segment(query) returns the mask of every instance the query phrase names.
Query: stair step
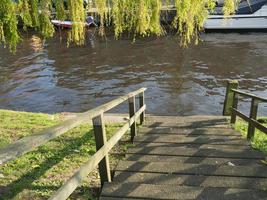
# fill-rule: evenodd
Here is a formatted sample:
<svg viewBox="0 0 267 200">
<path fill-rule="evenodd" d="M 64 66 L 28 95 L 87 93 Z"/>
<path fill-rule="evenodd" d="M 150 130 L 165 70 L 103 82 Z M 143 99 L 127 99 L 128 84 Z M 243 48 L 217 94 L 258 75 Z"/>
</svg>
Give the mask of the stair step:
<svg viewBox="0 0 267 200">
<path fill-rule="evenodd" d="M 146 148 L 165 147 L 170 147 L 170 148 L 174 147 L 187 148 L 191 148 L 199 150 L 200 149 L 211 149 L 220 150 L 224 149 L 236 151 L 250 151 L 259 152 L 251 147 L 252 146 L 239 145 L 237 149 L 237 145 L 225 144 L 218 145 L 214 144 L 194 144 L 196 143 L 189 144 L 191 143 L 185 144 L 181 143 L 183 144 L 177 143 L 179 144 L 173 143 L 160 142 L 152 143 L 148 143 L 139 141 L 137 142 L 135 141 L 133 145 L 133 147 L 138 148 Z"/>
<path fill-rule="evenodd" d="M 261 200 L 266 199 L 267 195 L 267 191 L 255 190 L 242 189 L 230 188 L 221 188 L 197 187 L 187 186 L 165 185 L 139 184 L 126 183 L 106 183 L 102 191 L 102 196 L 111 197 L 120 197 L 135 198 L 158 199 L 179 199 L 186 200 L 184 199 L 190 200 L 194 199 L 217 200 L 231 200 L 235 199 L 246 200 Z"/>
<path fill-rule="evenodd" d="M 146 127 L 142 127 L 138 129 L 138 134 L 149 134 L 147 135 L 154 134 L 164 134 L 185 135 L 217 135 L 232 136 L 237 135 L 235 136 L 240 136 L 240 133 L 237 131 L 230 128 L 220 128 L 222 129 L 214 128 L 183 128 L 159 127 L 151 127 L 153 128 Z"/>
<path fill-rule="evenodd" d="M 152 155 L 132 154 L 126 154 L 126 159 L 129 161 L 151 162 L 160 162 L 158 161 L 167 162 L 175 162 L 193 164 L 207 164 L 212 165 L 212 164 L 216 165 L 220 164 L 221 165 L 223 164 L 228 165 L 232 163 L 233 164 L 237 166 L 248 166 L 263 165 L 263 163 L 258 159 L 249 159 L 223 158 L 219 158 L 199 157 L 179 156 L 166 156 Z"/>
<path fill-rule="evenodd" d="M 245 140 L 240 137 L 242 136 L 213 136 L 215 135 L 209 136 L 196 136 L 176 135 L 170 135 L 154 134 L 152 135 L 140 135 L 134 138 L 134 142 L 138 142 L 155 143 L 174 143 L 179 144 L 183 143 L 202 144 L 231 144 L 244 145 L 248 145 L 249 143 Z"/>
<path fill-rule="evenodd" d="M 158 155 L 179 156 L 188 156 L 197 157 L 224 158 L 243 158 L 260 159 L 264 159 L 264 154 L 253 149 L 249 150 L 242 149 L 236 148 L 237 149 L 231 148 L 199 148 L 200 149 L 194 148 L 175 147 L 157 146 L 149 146 L 145 148 L 141 147 L 135 147 L 128 149 L 127 153 L 125 154 L 131 154 L 152 155 Z"/>
<path fill-rule="evenodd" d="M 192 164 L 184 163 L 182 164 L 178 162 L 146 162 L 124 161 L 120 161 L 115 171 L 139 172 L 148 173 L 157 173 L 174 174 L 195 175 L 218 176 L 227 176 L 244 177 L 267 178 L 267 166 L 256 166 L 252 167 L 248 166 L 240 166 L 218 165 L 196 164 Z"/>
<path fill-rule="evenodd" d="M 190 175 L 168 174 L 152 173 L 147 173 L 125 172 L 116 172 L 113 181 L 118 183 L 118 182 L 146 184 L 174 185 L 178 186 L 182 185 L 189 186 L 214 187 L 224 187 L 233 188 L 248 189 L 267 190 L 267 179 L 263 178 L 256 178 L 238 177 L 216 176 L 212 176 Z"/>
<path fill-rule="evenodd" d="M 230 127 L 229 123 L 225 117 L 217 116 L 195 116 L 183 117 L 163 116 L 152 116 L 147 119 L 147 120 L 144 125 L 146 127 L 169 127 L 190 128 L 212 128 L 210 127 L 217 128 L 223 128 Z"/>
</svg>

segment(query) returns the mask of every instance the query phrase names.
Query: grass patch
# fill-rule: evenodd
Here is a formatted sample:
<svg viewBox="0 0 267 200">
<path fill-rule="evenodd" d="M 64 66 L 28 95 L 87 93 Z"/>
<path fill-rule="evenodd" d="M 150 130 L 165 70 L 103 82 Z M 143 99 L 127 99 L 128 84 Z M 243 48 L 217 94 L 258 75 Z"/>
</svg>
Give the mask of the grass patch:
<svg viewBox="0 0 267 200">
<path fill-rule="evenodd" d="M 258 149 L 263 152 L 267 155 L 267 135 L 257 129 L 256 129 L 254 137 L 251 141 L 252 147 Z M 241 133 L 244 137 L 248 137 L 247 136 L 248 123 L 243 120 L 239 118 L 238 119 L 235 125 L 235 129 L 241 132 Z M 261 118 L 257 120 L 262 124 L 267 127 L 267 118 Z"/>
<path fill-rule="evenodd" d="M 70 131 L 25 155 L 0 167 L 0 199 L 47 199 L 84 163 L 96 152 L 93 131 L 91 125 L 82 125 Z M 53 115 L 0 110 L 0 148 L 5 146 L 27 135 L 29 135 L 56 124 L 65 119 L 59 114 Z M 98 172 L 95 169 L 88 177 L 81 187 L 77 188 L 70 199 L 97 199 L 97 194 L 100 184 Z M 108 139 L 122 126 L 120 124 L 106 126 Z M 129 144 L 123 146 L 115 146 L 115 152 L 124 152 Z M 114 167 L 119 158 L 115 156 L 110 156 L 111 163 Z"/>
</svg>

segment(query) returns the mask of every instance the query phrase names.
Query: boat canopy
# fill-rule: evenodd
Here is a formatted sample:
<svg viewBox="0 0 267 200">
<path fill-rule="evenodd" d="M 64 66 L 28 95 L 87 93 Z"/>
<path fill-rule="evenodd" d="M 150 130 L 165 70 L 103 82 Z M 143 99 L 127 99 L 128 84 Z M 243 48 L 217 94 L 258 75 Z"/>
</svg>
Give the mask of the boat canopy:
<svg viewBox="0 0 267 200">
<path fill-rule="evenodd" d="M 237 15 L 246 14 L 252 14 L 257 11 L 264 5 L 267 3 L 267 0 L 244 0 L 240 2 L 235 14 Z M 223 15 L 223 2 L 222 4 L 221 1 L 217 5 L 214 12 L 210 13 L 213 15 Z"/>
</svg>

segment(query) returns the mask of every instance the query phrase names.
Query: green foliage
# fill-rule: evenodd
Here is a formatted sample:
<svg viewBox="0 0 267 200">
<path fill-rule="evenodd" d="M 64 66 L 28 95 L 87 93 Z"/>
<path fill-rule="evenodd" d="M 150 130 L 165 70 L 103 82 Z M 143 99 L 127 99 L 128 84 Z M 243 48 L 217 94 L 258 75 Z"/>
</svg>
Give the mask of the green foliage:
<svg viewBox="0 0 267 200">
<path fill-rule="evenodd" d="M 28 0 L 21 0 L 18 5 L 18 11 L 23 22 L 24 22 L 23 27 L 24 25 L 24 30 L 28 27 L 32 27 L 32 20 L 29 7 L 30 7 L 29 2 Z"/>
<path fill-rule="evenodd" d="M 68 44 L 72 42 L 76 43 L 76 44 L 80 45 L 84 44 L 85 36 L 85 28 L 83 22 L 84 24 L 85 18 L 85 11 L 83 5 L 83 0 L 68 0 L 68 5 L 70 18 L 74 23 L 71 30 L 70 29 L 68 40 Z"/>
<path fill-rule="evenodd" d="M 162 35 L 163 31 L 160 22 L 160 11 L 162 6 L 161 4 L 161 0 L 127 0 L 123 1 L 119 0 L 113 0 L 112 15 L 115 33 L 117 39 L 122 33 L 126 31 L 134 34 L 134 36 L 138 34 L 142 36 L 148 36 L 151 34 Z"/>
<path fill-rule="evenodd" d="M 18 32 L 17 25 L 16 8 L 16 4 L 11 0 L 1 0 L 0 3 L 0 44 L 8 45 L 12 52 L 13 51 L 14 52 L 18 43 L 20 40 L 20 38 Z"/>
<path fill-rule="evenodd" d="M 173 26 L 178 29 L 178 33 L 181 37 L 181 44 L 184 46 L 191 42 L 191 39 L 195 39 L 196 44 L 198 41 L 198 35 L 199 31 L 203 29 L 204 22 L 208 15 L 210 10 L 214 9 L 215 3 L 211 0 L 175 0 L 175 5 L 177 9 L 177 14 L 173 22 Z"/>
<path fill-rule="evenodd" d="M 66 14 L 64 6 L 64 1 L 60 0 L 55 0 L 55 6 L 57 11 L 56 14 L 56 18 L 59 20 L 65 20 L 66 18 Z"/>
<path fill-rule="evenodd" d="M 41 9 L 39 17 L 40 26 L 39 27 L 41 35 L 45 38 L 52 37 L 54 32 L 54 28 L 50 20 L 50 13 L 51 5 L 51 1 L 45 0 L 40 0 L 40 7 Z"/>
<path fill-rule="evenodd" d="M 228 16 L 234 13 L 237 8 L 239 3 L 240 3 L 241 0 L 225 0 L 225 6 L 223 7 L 223 11 L 225 16 Z"/>
<path fill-rule="evenodd" d="M 15 51 L 18 43 L 20 39 L 17 27 L 19 15 L 25 29 L 31 27 L 37 30 L 45 38 L 53 36 L 54 28 L 51 22 L 51 12 L 55 10 L 57 19 L 62 20 L 68 19 L 74 22 L 72 29 L 68 32 L 68 44 L 73 43 L 79 45 L 83 45 L 85 40 L 85 30 L 84 23 L 86 15 L 86 10 L 83 5 L 83 0 L 67 0 L 66 7 L 63 0 L 0 0 L 0 43 L 10 46 L 11 51 Z M 116 38 L 118 38 L 125 32 L 132 33 L 134 39 L 136 35 L 145 36 L 149 36 L 152 34 L 159 36 L 165 34 L 160 21 L 162 5 L 162 0 L 90 0 L 87 9 L 96 8 L 98 18 L 100 22 L 99 31 L 100 35 L 105 35 L 104 27 L 112 22 Z M 184 47 L 193 40 L 197 42 L 199 33 L 203 28 L 204 22 L 208 15 L 209 11 L 213 9 L 215 4 L 212 0 L 174 0 L 174 2 L 177 13 L 171 28 L 177 29 L 181 39 L 181 43 Z M 224 10 L 225 15 L 229 15 L 235 11 L 236 7 L 240 0 L 226 0 Z M 170 0 L 165 0 L 164 5 L 170 5 Z M 56 8 L 52 8 L 52 2 Z"/>
</svg>

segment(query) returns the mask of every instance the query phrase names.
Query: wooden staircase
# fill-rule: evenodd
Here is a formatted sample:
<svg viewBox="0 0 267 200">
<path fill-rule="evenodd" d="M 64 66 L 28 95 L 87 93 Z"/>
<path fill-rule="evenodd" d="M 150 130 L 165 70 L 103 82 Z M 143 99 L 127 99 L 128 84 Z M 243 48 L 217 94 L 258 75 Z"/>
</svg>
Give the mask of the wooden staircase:
<svg viewBox="0 0 267 200">
<path fill-rule="evenodd" d="M 128 199 L 193 199 L 217 200 L 224 199 L 256 200 L 267 199 L 267 166 L 260 161 L 265 158 L 262 153 L 252 148 L 247 140 L 241 137 L 240 133 L 231 128 L 227 118 L 219 116 L 195 116 L 185 117 L 163 116 L 148 116 L 143 127 L 138 130 L 138 135 L 134 139 L 134 147 L 129 149 L 127 152 L 125 160 L 119 162 L 113 178 L 113 182 L 104 184 L 100 198 L 101 200 Z"/>
</svg>

